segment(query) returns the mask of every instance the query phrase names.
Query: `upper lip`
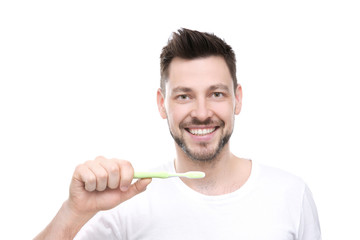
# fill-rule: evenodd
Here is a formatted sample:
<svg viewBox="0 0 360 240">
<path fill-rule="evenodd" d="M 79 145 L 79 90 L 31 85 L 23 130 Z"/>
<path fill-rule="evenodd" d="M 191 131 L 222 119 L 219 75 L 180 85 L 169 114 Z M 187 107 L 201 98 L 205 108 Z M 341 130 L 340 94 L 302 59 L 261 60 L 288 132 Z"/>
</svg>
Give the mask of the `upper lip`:
<svg viewBox="0 0 360 240">
<path fill-rule="evenodd" d="M 214 131 L 218 129 L 220 127 L 218 126 L 192 126 L 190 127 L 186 127 L 185 129 L 186 131 L 191 133 L 191 131 L 198 130 L 211 129 L 209 130 L 214 129 Z"/>
<path fill-rule="evenodd" d="M 219 127 L 217 126 L 187 126 L 184 128 L 191 129 L 207 129 Z"/>
</svg>

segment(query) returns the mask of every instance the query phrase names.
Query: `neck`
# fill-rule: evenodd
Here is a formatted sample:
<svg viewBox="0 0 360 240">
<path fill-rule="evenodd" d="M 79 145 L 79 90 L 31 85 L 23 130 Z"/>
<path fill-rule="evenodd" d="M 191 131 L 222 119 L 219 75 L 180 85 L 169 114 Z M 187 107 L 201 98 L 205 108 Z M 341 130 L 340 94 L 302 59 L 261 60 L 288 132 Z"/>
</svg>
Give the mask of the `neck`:
<svg viewBox="0 0 360 240">
<path fill-rule="evenodd" d="M 228 142 L 216 158 L 210 161 L 200 161 L 191 159 L 177 146 L 176 151 L 175 168 L 177 172 L 198 171 L 205 172 L 206 176 L 202 179 L 190 179 L 182 178 L 182 181 L 192 189 L 206 195 L 219 195 L 232 192 L 240 188 L 245 183 L 249 176 L 251 171 L 251 162 L 248 160 L 239 158 L 232 154 Z"/>
</svg>

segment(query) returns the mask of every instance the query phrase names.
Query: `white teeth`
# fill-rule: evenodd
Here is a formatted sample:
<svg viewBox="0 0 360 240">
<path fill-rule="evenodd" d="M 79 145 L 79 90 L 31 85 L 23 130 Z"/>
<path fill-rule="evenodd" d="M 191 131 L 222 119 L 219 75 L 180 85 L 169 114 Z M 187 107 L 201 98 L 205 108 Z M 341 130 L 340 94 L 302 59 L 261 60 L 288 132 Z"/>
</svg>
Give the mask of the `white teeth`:
<svg viewBox="0 0 360 240">
<path fill-rule="evenodd" d="M 191 134 L 201 136 L 209 134 L 215 131 L 215 128 L 211 128 L 207 129 L 189 129 L 189 131 Z"/>
</svg>

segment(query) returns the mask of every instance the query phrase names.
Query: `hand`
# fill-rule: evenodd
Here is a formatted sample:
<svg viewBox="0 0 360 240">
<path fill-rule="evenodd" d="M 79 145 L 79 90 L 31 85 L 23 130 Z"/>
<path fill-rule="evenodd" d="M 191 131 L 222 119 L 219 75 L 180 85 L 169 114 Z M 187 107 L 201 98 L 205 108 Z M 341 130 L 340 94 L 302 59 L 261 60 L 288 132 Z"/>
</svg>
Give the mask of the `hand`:
<svg viewBox="0 0 360 240">
<path fill-rule="evenodd" d="M 57 214 L 47 227 L 33 239 L 39 240 L 50 239 L 55 240 L 72 239 L 86 222 L 98 211 L 110 209 L 144 191 L 146 187 L 151 181 L 151 179 L 142 179 L 132 184 L 134 170 L 131 164 L 127 161 L 115 159 L 106 159 L 103 157 L 99 157 L 92 161 L 88 161 L 80 165 L 76 168 L 71 182 L 69 199 L 65 202 Z"/>
<path fill-rule="evenodd" d="M 84 214 L 95 213 L 102 210 L 107 210 L 113 208 L 123 202 L 144 191 L 149 183 L 151 182 L 151 179 L 141 179 L 132 184 L 134 170 L 132 166 L 128 161 L 116 159 L 107 159 L 103 157 L 98 157 L 94 160 L 85 162 L 77 167 L 74 172 L 70 187 L 70 193 L 68 203 L 71 210 L 80 215 Z"/>
</svg>

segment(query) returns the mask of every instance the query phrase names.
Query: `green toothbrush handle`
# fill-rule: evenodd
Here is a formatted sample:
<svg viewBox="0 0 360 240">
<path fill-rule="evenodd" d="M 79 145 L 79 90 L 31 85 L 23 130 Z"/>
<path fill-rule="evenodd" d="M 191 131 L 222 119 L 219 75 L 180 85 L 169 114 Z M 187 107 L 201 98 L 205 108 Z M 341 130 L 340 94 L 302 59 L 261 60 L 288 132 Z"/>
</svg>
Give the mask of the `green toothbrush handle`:
<svg viewBox="0 0 360 240">
<path fill-rule="evenodd" d="M 165 172 L 135 172 L 134 174 L 134 178 L 163 178 L 167 178 L 169 177 L 169 173 Z"/>
</svg>

